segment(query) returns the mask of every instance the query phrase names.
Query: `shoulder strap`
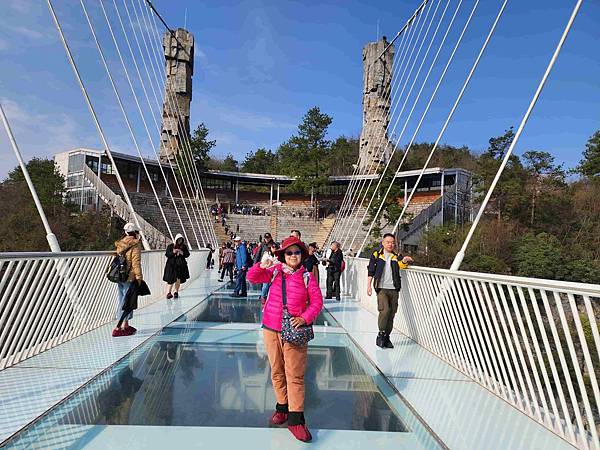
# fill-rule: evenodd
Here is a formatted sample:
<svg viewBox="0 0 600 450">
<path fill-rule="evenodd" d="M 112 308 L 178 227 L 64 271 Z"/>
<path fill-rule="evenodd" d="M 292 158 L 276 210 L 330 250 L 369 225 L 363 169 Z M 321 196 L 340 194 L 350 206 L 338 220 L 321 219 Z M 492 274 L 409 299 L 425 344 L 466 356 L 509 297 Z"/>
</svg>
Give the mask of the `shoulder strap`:
<svg viewBox="0 0 600 450">
<path fill-rule="evenodd" d="M 282 304 L 283 308 L 286 308 L 287 303 L 286 294 L 286 287 L 285 278 L 285 274 L 282 270 Z"/>
<path fill-rule="evenodd" d="M 310 272 L 306 271 L 303 274 L 304 283 L 306 288 L 308 289 L 308 285 L 310 280 Z"/>
</svg>

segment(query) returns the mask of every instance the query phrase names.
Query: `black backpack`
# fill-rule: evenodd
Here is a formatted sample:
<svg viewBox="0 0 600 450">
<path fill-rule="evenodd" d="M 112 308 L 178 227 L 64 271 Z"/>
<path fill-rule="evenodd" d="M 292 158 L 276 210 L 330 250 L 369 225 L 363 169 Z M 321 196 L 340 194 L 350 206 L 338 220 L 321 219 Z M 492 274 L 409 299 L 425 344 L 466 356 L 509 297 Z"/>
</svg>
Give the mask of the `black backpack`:
<svg viewBox="0 0 600 450">
<path fill-rule="evenodd" d="M 129 277 L 130 267 L 128 267 L 127 258 L 126 260 L 125 253 L 132 247 L 130 247 L 123 252 L 124 253 L 119 253 L 115 256 L 108 269 L 106 274 L 109 281 L 117 283 L 127 281 L 128 277 Z"/>
</svg>

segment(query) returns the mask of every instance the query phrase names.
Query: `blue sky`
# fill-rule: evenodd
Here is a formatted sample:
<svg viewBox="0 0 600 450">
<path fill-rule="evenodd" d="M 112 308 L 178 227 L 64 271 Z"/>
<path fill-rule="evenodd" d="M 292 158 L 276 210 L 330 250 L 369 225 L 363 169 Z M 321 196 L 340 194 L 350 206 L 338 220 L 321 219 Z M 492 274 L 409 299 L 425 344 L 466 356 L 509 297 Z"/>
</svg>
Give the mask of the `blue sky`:
<svg viewBox="0 0 600 450">
<path fill-rule="evenodd" d="M 362 46 L 377 37 L 378 22 L 380 35 L 394 36 L 417 6 L 419 1 L 231 1 L 155 0 L 155 4 L 172 27 L 182 26 L 187 8 L 187 27 L 196 37 L 196 61 L 191 123 L 205 122 L 217 144 L 216 157 L 230 152 L 240 159 L 259 146 L 274 149 L 294 132 L 303 114 L 314 105 L 334 118 L 329 137 L 359 135 L 361 126 Z M 0 97 L 12 122 L 17 140 L 26 158 L 48 155 L 78 146 L 102 147 L 44 2 L 29 0 L 5 0 L 0 22 Z M 571 0 L 512 0 L 459 108 L 442 141 L 453 145 L 466 145 L 478 151 L 485 149 L 489 138 L 500 134 L 509 126 L 518 124 L 552 53 L 575 2 Z M 600 9 L 598 2 L 585 2 L 554 71 L 516 151 L 546 150 L 568 166 L 577 164 L 589 136 L 600 127 L 600 60 L 598 52 Z M 78 0 L 55 0 L 55 5 L 112 149 L 136 154 L 93 42 Z M 482 0 L 471 25 L 416 141 L 434 140 L 500 6 L 501 0 Z M 153 153 L 125 80 L 97 0 L 85 0 L 114 73 L 145 157 Z M 445 61 L 474 0 L 465 0 L 439 61 Z M 0 179 L 16 164 L 4 132 L 0 129 Z M 430 80 L 402 139 L 406 143 L 434 86 Z M 105 0 L 113 26 L 118 26 L 112 0 Z M 441 0 L 440 10 L 450 1 L 448 18 L 459 0 Z M 440 69 L 435 68 L 430 79 L 436 82 Z M 149 109 L 145 118 L 152 124 Z M 123 0 L 115 0 L 122 9 Z"/>
</svg>

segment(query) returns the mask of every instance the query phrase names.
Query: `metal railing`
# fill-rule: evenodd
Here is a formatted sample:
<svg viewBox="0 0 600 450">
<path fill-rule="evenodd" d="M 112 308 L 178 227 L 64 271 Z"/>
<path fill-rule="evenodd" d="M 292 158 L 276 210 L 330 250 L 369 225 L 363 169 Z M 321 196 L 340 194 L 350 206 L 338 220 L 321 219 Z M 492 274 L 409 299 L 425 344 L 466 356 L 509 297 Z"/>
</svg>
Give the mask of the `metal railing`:
<svg viewBox="0 0 600 450">
<path fill-rule="evenodd" d="M 108 205 L 115 214 L 126 221 L 133 221 L 132 214 L 126 202 L 122 200 L 120 196 L 113 191 L 86 165 L 84 165 L 83 173 L 85 177 L 94 188 L 104 203 Z M 143 233 L 148 242 L 152 248 L 157 249 L 165 248 L 171 241 L 164 234 L 149 223 L 142 217 L 136 213 L 137 218 Z"/>
<path fill-rule="evenodd" d="M 578 448 L 600 449 L 598 438 L 600 399 L 597 374 L 600 370 L 600 286 L 587 284 L 417 267 L 402 271 L 402 290 L 395 324 L 402 332 L 473 380 Z M 364 307 L 377 314 L 377 301 L 366 296 L 368 260 L 350 257 L 343 281 L 344 290 L 360 300 Z"/>
<path fill-rule="evenodd" d="M 114 256 L 113 252 L 65 252 L 61 253 L 0 253 L 0 370 L 4 369 L 111 321 L 117 321 L 117 285 L 106 278 L 106 271 Z M 165 291 L 165 285 L 162 279 L 165 260 L 164 251 L 144 251 L 141 260 L 143 276 L 153 295 L 139 298 L 138 307 L 142 308 L 162 298 Z M 207 250 L 192 251 L 188 263 L 191 279 L 195 279 L 206 264 Z"/>
</svg>

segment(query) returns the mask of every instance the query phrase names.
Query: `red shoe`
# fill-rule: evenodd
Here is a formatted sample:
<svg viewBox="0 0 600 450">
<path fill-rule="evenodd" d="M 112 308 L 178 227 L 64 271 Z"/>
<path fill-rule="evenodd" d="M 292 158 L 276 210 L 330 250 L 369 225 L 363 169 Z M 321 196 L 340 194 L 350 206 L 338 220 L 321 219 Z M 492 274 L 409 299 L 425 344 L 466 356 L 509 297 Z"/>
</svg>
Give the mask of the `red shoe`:
<svg viewBox="0 0 600 450">
<path fill-rule="evenodd" d="M 288 425 L 288 429 L 294 436 L 297 439 L 304 442 L 309 442 L 312 440 L 312 436 L 309 431 L 305 424 L 301 424 L 299 425 Z"/>
<path fill-rule="evenodd" d="M 114 330 L 113 328 L 112 335 L 114 337 L 118 337 L 125 336 L 125 330 L 117 328 L 115 328 Z"/>
<path fill-rule="evenodd" d="M 278 425 L 282 425 L 284 423 L 288 420 L 288 413 L 287 413 L 276 411 L 272 416 L 270 420 L 272 424 Z"/>
<path fill-rule="evenodd" d="M 132 327 L 129 327 L 122 330 L 123 336 L 129 336 L 133 335 L 137 331 L 136 329 Z"/>
<path fill-rule="evenodd" d="M 138 331 L 137 330 L 135 327 L 128 325 L 125 329 L 132 334 L 134 334 Z"/>
<path fill-rule="evenodd" d="M 168 293 L 166 297 L 168 299 L 174 298 L 172 297 L 174 296 L 170 293 Z"/>
</svg>

